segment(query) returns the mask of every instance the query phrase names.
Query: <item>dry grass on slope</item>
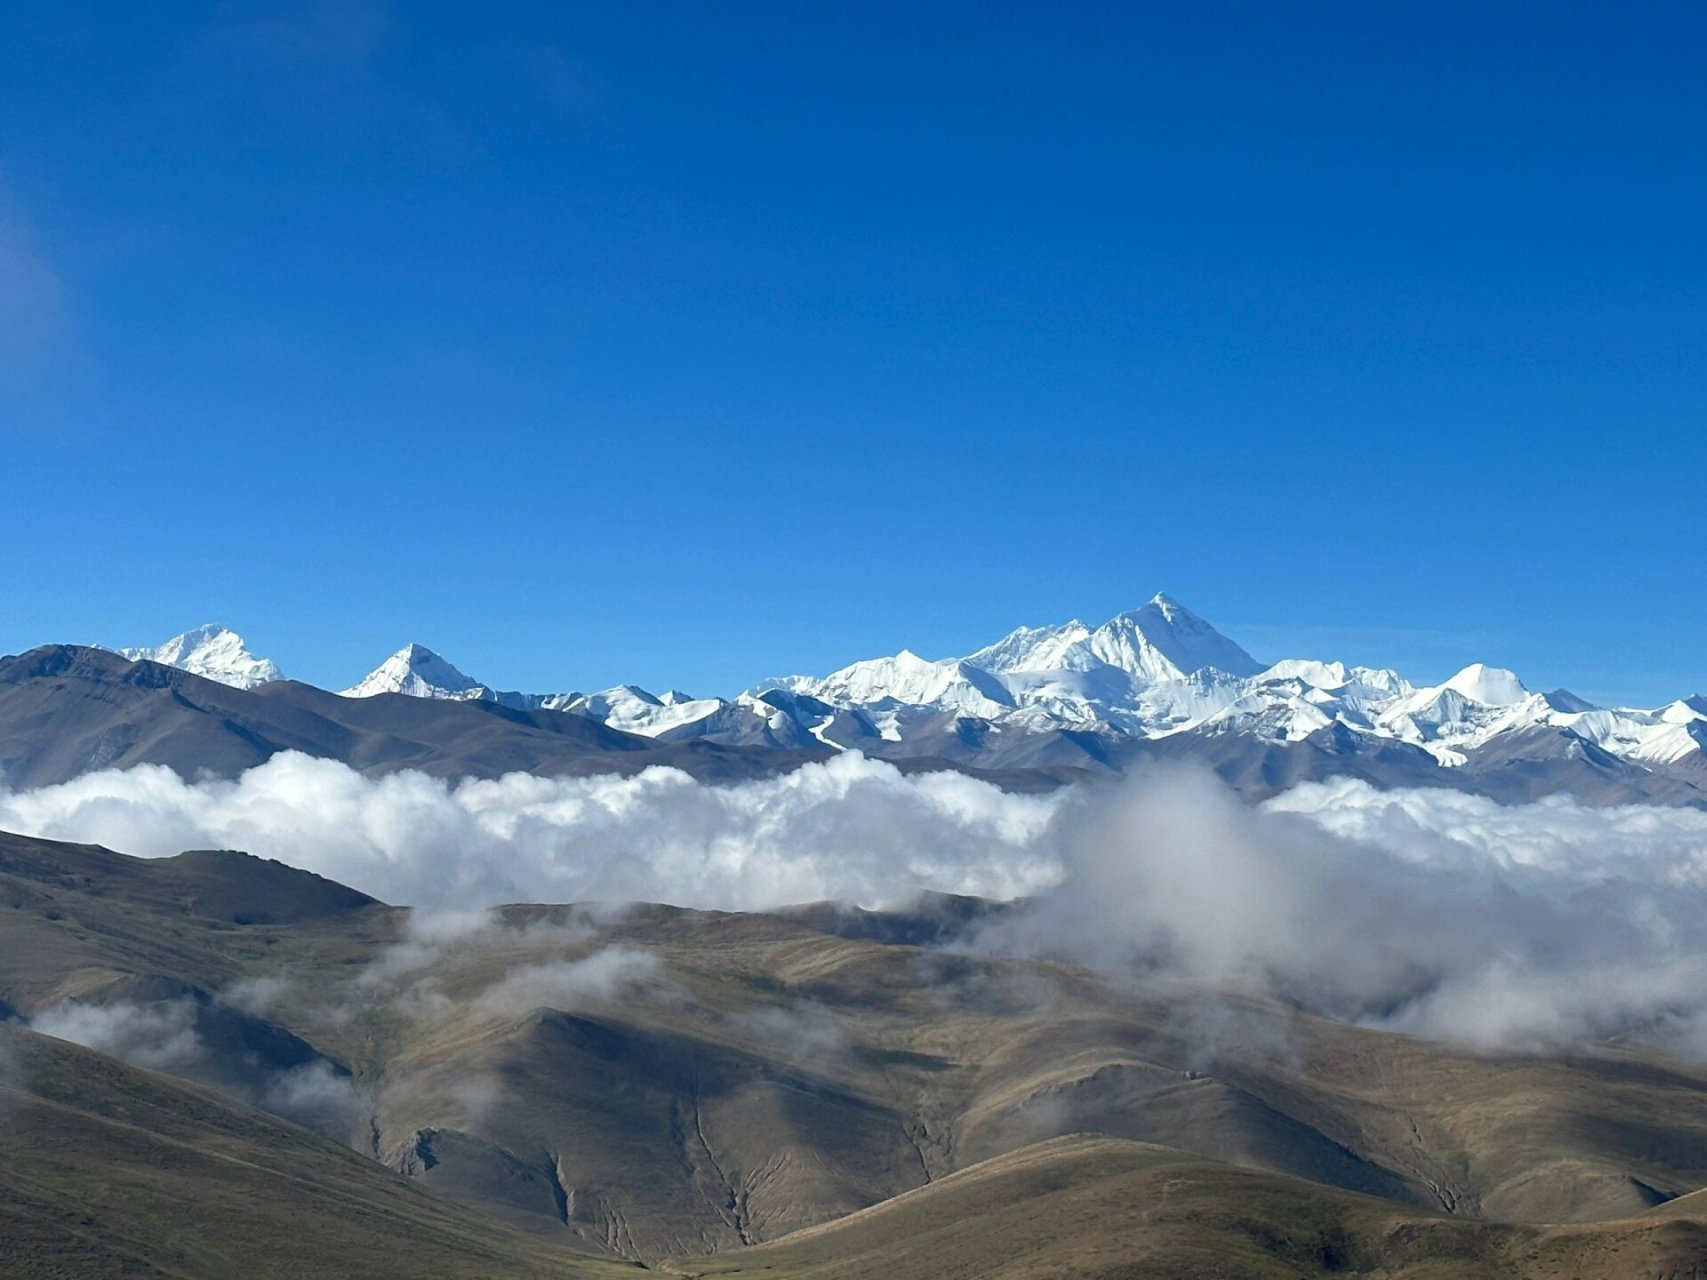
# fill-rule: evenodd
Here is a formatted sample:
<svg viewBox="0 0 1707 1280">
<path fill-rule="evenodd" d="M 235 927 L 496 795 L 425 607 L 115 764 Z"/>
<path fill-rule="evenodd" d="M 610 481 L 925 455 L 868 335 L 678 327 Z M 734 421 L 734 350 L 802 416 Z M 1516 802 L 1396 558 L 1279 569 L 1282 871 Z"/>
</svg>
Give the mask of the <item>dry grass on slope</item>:
<svg viewBox="0 0 1707 1280">
<path fill-rule="evenodd" d="M 1090 1135 L 1071 1135 L 998 1157 L 858 1214 L 758 1247 L 712 1258 L 675 1260 L 667 1269 L 687 1277 L 764 1277 L 768 1280 L 1236 1280 L 1282 1280 L 1351 1275 L 1373 1280 L 1604 1280 L 1667 1276 L 1707 1262 L 1707 1222 L 1699 1217 L 1629 1221 L 1557 1228 L 1530 1228 L 1410 1213 L 1390 1203 L 1294 1179 L 1212 1162 L 1176 1150 Z"/>
<path fill-rule="evenodd" d="M 458 1280 L 585 1280 L 631 1274 L 631 1269 L 552 1248 L 423 1191 L 368 1158 L 214 1094 L 50 1038 L 0 1024 L 0 1274 L 14 1280 L 154 1275 L 181 1280 L 331 1276 L 385 1280 L 430 1276 Z"/>
</svg>

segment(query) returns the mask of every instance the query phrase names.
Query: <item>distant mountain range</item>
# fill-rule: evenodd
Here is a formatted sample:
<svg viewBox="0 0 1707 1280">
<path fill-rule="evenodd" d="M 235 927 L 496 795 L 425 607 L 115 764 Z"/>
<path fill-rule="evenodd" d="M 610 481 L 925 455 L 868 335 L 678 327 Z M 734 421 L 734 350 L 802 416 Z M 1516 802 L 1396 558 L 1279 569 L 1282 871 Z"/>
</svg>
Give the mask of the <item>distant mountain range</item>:
<svg viewBox="0 0 1707 1280">
<path fill-rule="evenodd" d="M 565 712 L 659 744 L 699 743 L 813 753 L 854 749 L 892 759 L 928 760 L 994 770 L 1039 768 L 1117 769 L 1142 754 L 1206 759 L 1235 781 L 1260 789 L 1337 771 L 1373 775 L 1374 780 L 1453 785 L 1507 795 L 1542 793 L 1554 784 L 1596 798 L 1707 799 L 1707 697 L 1682 698 L 1658 708 L 1599 708 L 1565 690 L 1534 692 L 1512 672 L 1473 663 L 1439 685 L 1418 685 L 1392 670 L 1294 658 L 1265 665 L 1178 602 L 1161 595 L 1094 628 L 1077 620 L 1054 626 L 1024 627 L 964 657 L 929 660 L 910 652 L 861 661 L 822 677 L 796 676 L 767 680 L 732 698 L 655 694 L 631 684 L 594 692 L 497 691 L 418 643 L 404 646 L 341 695 L 352 700 L 394 693 L 433 701 L 482 703 L 520 713 Z M 159 662 L 242 690 L 282 680 L 278 665 L 250 654 L 238 634 L 209 624 L 150 649 L 120 650 L 128 658 Z"/>
</svg>

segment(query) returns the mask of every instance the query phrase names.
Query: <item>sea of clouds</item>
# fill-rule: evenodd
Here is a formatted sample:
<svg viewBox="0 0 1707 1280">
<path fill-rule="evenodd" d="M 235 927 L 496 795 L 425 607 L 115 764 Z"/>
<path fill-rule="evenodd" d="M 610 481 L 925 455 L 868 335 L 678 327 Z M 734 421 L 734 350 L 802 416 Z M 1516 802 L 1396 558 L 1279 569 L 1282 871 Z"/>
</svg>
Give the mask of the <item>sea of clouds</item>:
<svg viewBox="0 0 1707 1280">
<path fill-rule="evenodd" d="M 158 765 L 89 774 L 60 785 L 24 792 L 0 792 L 0 830 L 96 843 L 141 856 L 163 856 L 193 848 L 236 848 L 314 871 L 391 902 L 431 908 L 465 908 L 509 902 L 654 901 L 707 908 L 750 909 L 833 898 L 872 904 L 901 902 L 927 887 L 1007 899 L 1044 888 L 1060 874 L 1045 839 L 1056 800 L 1008 795 L 964 775 L 941 773 L 905 779 L 891 766 L 850 754 L 771 779 L 730 786 L 702 785 L 679 771 L 653 768 L 633 777 L 547 779 L 525 774 L 452 783 L 407 771 L 372 780 L 337 762 L 286 752 L 234 780 L 191 782 Z"/>
<path fill-rule="evenodd" d="M 1174 768 L 1043 795 L 1016 795 L 956 773 L 908 774 L 852 753 L 772 779 L 715 787 L 662 768 L 631 777 L 446 782 L 410 772 L 371 780 L 338 763 L 286 753 L 234 780 L 186 781 L 162 767 L 95 773 L 55 787 L 0 794 L 0 829 L 99 844 L 148 857 L 207 847 L 242 848 L 332 877 L 389 901 L 442 911 L 517 901 L 637 900 L 747 910 L 825 899 L 899 907 L 925 889 L 1035 902 L 984 932 L 976 945 L 1009 953 L 1064 954 L 1116 975 L 1155 974 L 1285 997 L 1339 1018 L 1497 1049 L 1576 1045 L 1627 1032 L 1659 1037 L 1681 1051 L 1707 1057 L 1707 812 L 1642 806 L 1594 808 L 1563 798 L 1514 807 L 1445 789 L 1382 792 L 1350 779 L 1302 786 L 1257 806 L 1244 803 L 1207 772 Z"/>
</svg>

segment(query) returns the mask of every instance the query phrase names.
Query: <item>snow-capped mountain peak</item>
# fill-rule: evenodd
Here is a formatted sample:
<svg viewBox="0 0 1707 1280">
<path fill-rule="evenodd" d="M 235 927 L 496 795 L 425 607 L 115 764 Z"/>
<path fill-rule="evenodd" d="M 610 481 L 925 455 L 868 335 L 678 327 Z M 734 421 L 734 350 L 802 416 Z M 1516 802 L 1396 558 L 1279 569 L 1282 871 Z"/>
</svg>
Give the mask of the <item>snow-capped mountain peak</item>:
<svg viewBox="0 0 1707 1280">
<path fill-rule="evenodd" d="M 393 654 L 355 685 L 341 692 L 345 697 L 368 697 L 386 693 L 399 693 L 417 697 L 466 700 L 489 696 L 489 691 L 432 650 L 416 643 L 410 643 Z"/>
<path fill-rule="evenodd" d="M 1327 662 L 1299 659 L 1286 659 L 1274 664 L 1261 673 L 1263 681 L 1296 680 L 1312 688 L 1326 690 L 1338 689 L 1348 683 L 1350 674 L 1344 664 L 1337 661 Z"/>
<path fill-rule="evenodd" d="M 966 657 L 965 663 L 998 675 L 1043 671 L 1088 671 L 1100 666 L 1112 666 L 1143 683 L 1174 681 L 1209 667 L 1239 677 L 1253 676 L 1264 668 L 1246 652 L 1171 597 L 1159 593 L 1142 607 L 1119 614 L 1094 630 L 1077 619 L 1056 626 L 1023 627 Z"/>
<path fill-rule="evenodd" d="M 1085 639 L 1082 646 L 1094 657 L 1148 682 L 1176 680 L 1202 670 L 1213 669 L 1233 676 L 1250 677 L 1263 670 L 1263 665 L 1196 615 L 1166 595 L 1158 594 L 1142 607 L 1116 616 Z"/>
<path fill-rule="evenodd" d="M 1505 669 L 1491 667 L 1479 662 L 1468 665 L 1446 681 L 1442 687 L 1453 690 L 1475 702 L 1488 706 L 1508 706 L 1525 701 L 1531 694 L 1515 673 Z"/>
<path fill-rule="evenodd" d="M 1091 629 L 1081 621 L 1075 619 L 1059 626 L 1020 627 L 998 641 L 967 656 L 964 662 L 995 674 L 1003 674 L 1018 671 L 1059 669 L 1065 652 L 1091 635 Z"/>
<path fill-rule="evenodd" d="M 116 652 L 132 661 L 151 661 L 178 668 L 217 682 L 239 688 L 248 688 L 284 678 L 275 662 L 250 654 L 241 635 L 220 625 L 209 623 L 195 628 L 154 647 L 121 648 Z"/>
<path fill-rule="evenodd" d="M 1015 706 L 1011 693 L 995 675 L 969 662 L 956 659 L 929 661 L 905 648 L 893 657 L 867 660 L 851 664 L 818 681 L 792 689 L 836 706 L 929 707 L 982 717 L 999 716 Z"/>
<path fill-rule="evenodd" d="M 1551 710 L 1564 713 L 1579 713 L 1595 710 L 1595 706 L 1564 688 L 1560 688 L 1538 695 Z"/>
<path fill-rule="evenodd" d="M 733 698 L 694 697 L 672 690 L 658 696 L 631 684 L 589 693 L 536 694 L 494 691 L 419 644 L 404 647 L 349 690 L 347 697 L 393 692 L 421 697 L 486 701 L 517 710 L 571 712 L 630 733 L 664 738 L 807 749 L 860 749 L 894 756 L 935 755 L 972 762 L 1025 759 L 1029 750 L 1119 754 L 1119 739 L 1238 734 L 1272 742 L 1300 742 L 1330 731 L 1337 742 L 1393 738 L 1426 751 L 1442 766 L 1460 766 L 1497 739 L 1590 747 L 1642 768 L 1701 756 L 1707 745 L 1707 698 L 1680 700 L 1655 710 L 1597 708 L 1563 689 L 1535 694 L 1511 671 L 1474 662 L 1438 684 L 1417 687 L 1393 670 L 1295 657 L 1265 666 L 1175 599 L 1162 594 L 1093 628 L 1077 619 L 1056 625 L 1022 627 L 963 658 L 928 659 L 905 647 L 892 656 L 855 661 L 823 677 L 799 675 L 766 681 Z M 198 632 L 180 638 L 187 649 L 216 639 Z"/>
<path fill-rule="evenodd" d="M 1660 710 L 1659 718 L 1666 723 L 1679 724 L 1688 724 L 1697 721 L 1707 720 L 1707 697 L 1697 695 L 1689 698 L 1676 700 Z"/>
<path fill-rule="evenodd" d="M 624 685 L 567 699 L 543 699 L 540 704 L 548 709 L 559 709 L 586 716 L 626 732 L 654 736 L 703 720 L 719 711 L 727 704 L 720 698 L 694 699 L 675 691 L 659 697 L 637 686 Z"/>
</svg>

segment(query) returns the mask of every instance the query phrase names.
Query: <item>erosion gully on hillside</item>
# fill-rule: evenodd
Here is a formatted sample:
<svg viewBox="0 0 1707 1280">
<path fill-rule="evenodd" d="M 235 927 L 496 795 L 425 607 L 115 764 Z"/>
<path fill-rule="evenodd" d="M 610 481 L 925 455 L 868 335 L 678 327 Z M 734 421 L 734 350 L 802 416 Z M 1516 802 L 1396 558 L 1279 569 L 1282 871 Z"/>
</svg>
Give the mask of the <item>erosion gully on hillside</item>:
<svg viewBox="0 0 1707 1280">
<path fill-rule="evenodd" d="M 1576 1057 L 1474 1056 L 1403 1036 L 1353 1028 L 1259 1001 L 1158 984 L 1131 991 L 1067 964 L 986 957 L 956 946 L 1001 907 L 937 898 L 904 915 L 820 907 L 764 914 L 542 906 L 460 916 L 416 916 L 304 872 L 230 852 L 141 861 L 92 847 L 0 837 L 0 1000 L 5 1002 L 4 1251 L 7 1274 L 101 1274 L 128 1266 L 207 1276 L 258 1244 L 279 1276 L 337 1257 L 341 1274 L 593 1275 L 639 1263 L 680 1273 L 851 1276 L 1200 1275 L 1648 1276 L 1701 1261 L 1707 1226 L 1707 1074 L 1631 1050 Z"/>
</svg>

